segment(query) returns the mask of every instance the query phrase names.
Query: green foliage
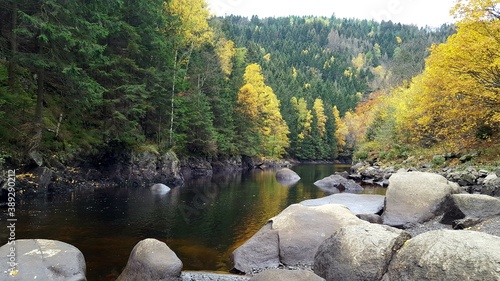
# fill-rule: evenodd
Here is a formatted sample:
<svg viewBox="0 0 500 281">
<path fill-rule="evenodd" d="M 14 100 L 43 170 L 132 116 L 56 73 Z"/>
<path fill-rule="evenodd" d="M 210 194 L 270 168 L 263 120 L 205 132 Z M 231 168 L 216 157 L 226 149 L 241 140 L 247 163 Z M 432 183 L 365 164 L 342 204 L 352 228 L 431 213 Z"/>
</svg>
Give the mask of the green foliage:
<svg viewBox="0 0 500 281">
<path fill-rule="evenodd" d="M 113 0 L 107 1 L 23 0 L 19 1 L 3 1 L 0 19 L 2 30 L 0 40 L 0 144 L 8 150 L 26 151 L 35 147 L 43 152 L 66 154 L 65 159 L 95 154 L 113 143 L 132 149 L 144 149 L 160 153 L 171 149 L 183 153 L 209 156 L 256 155 L 271 157 L 289 156 L 301 159 L 331 160 L 338 155 L 337 126 L 332 110 L 335 105 L 341 116 L 354 107 L 364 95 L 380 85 L 391 70 L 401 70 L 403 77 L 392 76 L 395 81 L 405 79 L 420 66 L 430 39 L 445 35 L 447 30 L 435 32 L 395 24 L 334 18 L 294 17 L 260 19 L 256 17 L 249 19 L 235 16 L 209 19 L 204 0 L 164 0 Z M 238 92 L 246 94 L 257 93 L 257 98 L 248 103 L 238 103 Z M 260 65 L 259 75 L 247 76 L 245 71 L 249 65 Z M 372 129 L 373 140 L 388 129 L 382 123 Z M 33 144 L 33 137 L 39 128 L 42 134 L 37 145 Z M 401 45 L 395 41 L 396 35 L 403 39 Z M 480 130 L 482 136 L 488 136 L 488 130 Z"/>
</svg>

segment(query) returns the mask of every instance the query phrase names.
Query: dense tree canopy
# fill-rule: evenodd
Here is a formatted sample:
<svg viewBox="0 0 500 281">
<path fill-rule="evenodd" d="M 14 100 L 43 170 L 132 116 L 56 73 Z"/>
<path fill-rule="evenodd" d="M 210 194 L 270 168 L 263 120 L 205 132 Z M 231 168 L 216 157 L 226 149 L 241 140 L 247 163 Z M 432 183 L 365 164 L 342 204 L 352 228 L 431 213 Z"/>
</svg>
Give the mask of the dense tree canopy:
<svg viewBox="0 0 500 281">
<path fill-rule="evenodd" d="M 92 156 L 114 148 L 165 150 L 171 149 L 184 155 L 219 156 L 249 155 L 275 158 L 285 156 L 303 159 L 333 159 L 341 152 L 347 155 L 353 148 L 352 130 L 344 126 L 348 122 L 341 119 L 372 91 L 408 81 L 422 70 L 428 47 L 433 43 L 440 43 L 454 30 L 449 26 L 434 30 L 386 22 L 319 17 L 247 18 L 232 16 L 222 18 L 210 17 L 204 0 L 112 0 L 108 1 L 20 0 L 0 0 L 0 131 L 1 157 L 21 158 L 34 151 L 68 160 Z M 452 67 L 458 71 L 470 65 L 461 86 L 472 90 L 456 95 L 490 110 L 473 116 L 483 124 L 475 129 L 492 127 L 496 119 L 498 60 L 495 56 L 497 40 L 486 35 L 499 29 L 491 15 L 497 15 L 490 9 L 489 24 L 483 16 L 470 13 L 463 7 L 457 5 L 457 14 L 465 18 L 454 41 L 456 51 L 463 47 L 471 53 L 481 50 L 481 55 L 459 64 L 447 65 L 453 61 L 447 56 L 455 51 L 439 46 L 432 49 L 437 59 L 429 58 L 438 76 L 441 68 Z M 469 27 L 474 25 L 475 34 L 464 33 Z M 426 77 L 427 85 L 439 82 Z M 474 88 L 473 83 L 479 83 L 482 88 Z M 481 44 L 492 46 L 483 49 Z"/>
</svg>

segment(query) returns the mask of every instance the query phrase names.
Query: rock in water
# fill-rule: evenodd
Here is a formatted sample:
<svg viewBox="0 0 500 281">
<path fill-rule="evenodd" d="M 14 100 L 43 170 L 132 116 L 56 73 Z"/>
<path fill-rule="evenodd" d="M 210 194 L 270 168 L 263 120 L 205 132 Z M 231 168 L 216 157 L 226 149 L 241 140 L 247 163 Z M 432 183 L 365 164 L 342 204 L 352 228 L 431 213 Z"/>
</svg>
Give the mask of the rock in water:
<svg viewBox="0 0 500 281">
<path fill-rule="evenodd" d="M 314 182 L 314 184 L 325 191 L 335 193 L 339 191 L 354 192 L 362 191 L 364 189 L 360 185 L 353 181 L 354 180 L 347 179 L 339 175 L 333 175 Z"/>
<path fill-rule="evenodd" d="M 276 178 L 279 183 L 286 186 L 290 186 L 294 184 L 300 180 L 300 176 L 294 171 L 288 168 L 284 168 L 279 170 L 276 172 Z"/>
<path fill-rule="evenodd" d="M 117 281 L 155 281 L 159 280 L 164 281 L 177 281 L 181 280 L 181 272 L 183 264 L 174 252 L 164 243 L 155 239 L 146 239 L 139 242 L 133 249 L 129 257 L 126 267 L 117 279 Z"/>
<path fill-rule="evenodd" d="M 410 280 L 430 281 L 437 280 L 447 281 L 466 280 L 474 281 L 491 280 L 500 280 L 500 237 L 478 232 L 463 230 L 459 231 L 455 230 L 438 230 L 421 234 L 407 241 L 404 245 L 398 252 L 389 267 L 385 280 L 389 281 Z"/>
<path fill-rule="evenodd" d="M 169 192 L 171 189 L 167 186 L 163 184 L 155 184 L 151 186 L 150 189 L 153 194 L 163 195 Z"/>
<path fill-rule="evenodd" d="M 6 244 L 0 248 L 0 280 L 39 280 L 62 281 L 86 281 L 85 273 L 86 271 L 86 266 L 84 257 L 80 250 L 69 244 L 60 241 L 39 239 L 23 239 L 21 240 L 15 240 L 15 245 Z M 11 262 L 16 264 L 15 266 Z"/>
</svg>

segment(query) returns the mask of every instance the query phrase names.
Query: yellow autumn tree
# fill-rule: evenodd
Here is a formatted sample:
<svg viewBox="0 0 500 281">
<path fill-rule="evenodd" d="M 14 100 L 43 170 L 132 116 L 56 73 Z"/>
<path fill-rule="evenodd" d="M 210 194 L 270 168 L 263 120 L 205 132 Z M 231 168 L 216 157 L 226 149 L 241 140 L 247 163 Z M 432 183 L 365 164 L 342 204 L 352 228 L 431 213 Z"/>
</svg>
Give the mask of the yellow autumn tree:
<svg viewBox="0 0 500 281">
<path fill-rule="evenodd" d="M 291 103 L 295 110 L 297 115 L 297 124 L 298 140 L 302 140 L 310 135 L 311 131 L 312 115 L 311 111 L 307 107 L 307 102 L 304 98 L 300 98 L 292 97 Z"/>
<path fill-rule="evenodd" d="M 347 126 L 341 118 L 340 113 L 336 106 L 334 106 L 333 109 L 333 115 L 336 127 L 335 136 L 337 140 L 337 150 L 340 154 L 345 151 L 344 150 L 346 145 L 346 139 L 348 135 L 349 131 Z"/>
<path fill-rule="evenodd" d="M 208 22 L 210 14 L 205 0 L 170 0 L 163 3 L 164 13 L 168 16 L 172 16 L 177 17 L 178 23 L 174 25 L 177 39 L 174 42 L 174 51 L 175 55 L 173 69 L 173 81 L 171 89 L 170 129 L 169 130 L 169 144 L 173 145 L 174 109 L 174 103 L 176 92 L 176 87 L 178 70 L 184 68 L 186 74 L 189 66 L 189 63 L 193 50 L 201 48 L 205 44 L 213 44 L 214 33 Z"/>
<path fill-rule="evenodd" d="M 200 48 L 203 44 L 213 42 L 214 33 L 208 22 L 210 15 L 207 4 L 204 0 L 171 0 L 164 3 L 165 7 L 169 10 L 172 15 L 177 16 L 181 24 L 177 28 L 178 34 L 182 40 L 182 45 L 186 46 L 191 45 L 195 48 Z"/>
<path fill-rule="evenodd" d="M 317 121 L 316 125 L 320 136 L 323 137 L 326 131 L 326 126 L 327 116 L 325 115 L 324 106 L 322 99 L 318 98 L 314 101 L 313 107 L 314 115 L 315 116 Z"/>
<path fill-rule="evenodd" d="M 289 129 L 280 112 L 280 103 L 273 91 L 271 87 L 267 86 L 259 64 L 251 64 L 246 67 L 244 75 L 245 84 L 239 91 L 237 100 L 240 110 L 244 117 L 252 120 L 251 125 L 254 127 L 260 141 L 260 147 L 259 151 L 260 156 L 273 158 L 280 157 L 285 154 L 285 150 L 289 145 L 289 138 L 288 140 Z"/>
<path fill-rule="evenodd" d="M 221 68 L 225 75 L 227 76 L 231 75 L 233 68 L 233 58 L 236 54 L 236 50 L 234 42 L 225 38 L 221 38 L 217 41 L 216 45 L 216 49 L 215 50 L 220 62 Z"/>
<path fill-rule="evenodd" d="M 500 20 L 496 11 L 499 1 L 472 1 L 459 1 L 454 10 L 456 17 L 463 19 L 457 25 L 458 29 L 457 33 L 449 37 L 447 42 L 433 47 L 430 55 L 426 62 L 426 68 L 420 82 L 413 83 L 412 87 L 419 87 L 423 89 L 414 100 L 415 104 L 411 105 L 412 113 L 407 115 L 407 124 L 411 119 L 416 125 L 416 129 L 410 132 L 413 139 L 426 140 L 426 144 L 430 145 L 438 143 L 448 149 L 460 150 L 472 146 L 480 139 L 486 139 L 497 136 L 499 130 L 500 114 Z"/>
</svg>

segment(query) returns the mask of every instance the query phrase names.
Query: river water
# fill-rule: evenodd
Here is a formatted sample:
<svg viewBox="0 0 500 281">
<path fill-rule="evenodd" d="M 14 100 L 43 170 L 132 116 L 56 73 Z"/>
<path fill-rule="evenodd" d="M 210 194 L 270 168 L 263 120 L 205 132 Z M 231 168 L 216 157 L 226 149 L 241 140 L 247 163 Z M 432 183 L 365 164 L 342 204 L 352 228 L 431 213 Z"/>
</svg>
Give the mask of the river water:
<svg viewBox="0 0 500 281">
<path fill-rule="evenodd" d="M 242 244 L 263 226 L 265 222 L 291 204 L 328 195 L 312 183 L 337 171 L 346 171 L 350 166 L 332 165 L 299 165 L 292 168 L 301 176 L 301 180 L 293 186 L 283 186 L 275 180 L 275 170 L 257 170 L 249 172 L 227 174 L 187 181 L 184 186 L 174 188 L 166 194 L 155 194 L 146 188 L 95 188 L 80 189 L 61 195 L 54 195 L 18 202 L 16 235 L 18 239 L 38 238 L 59 240 L 74 245 L 82 251 L 86 259 L 88 280 L 114 280 L 126 264 L 130 252 L 136 243 L 145 238 L 154 238 L 165 242 L 177 254 L 184 264 L 184 270 L 229 271 L 232 267 L 229 257 L 232 251 Z M 383 193 L 385 190 L 369 188 L 364 192 L 371 193 Z"/>
</svg>

